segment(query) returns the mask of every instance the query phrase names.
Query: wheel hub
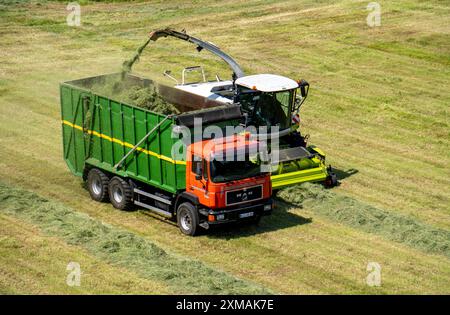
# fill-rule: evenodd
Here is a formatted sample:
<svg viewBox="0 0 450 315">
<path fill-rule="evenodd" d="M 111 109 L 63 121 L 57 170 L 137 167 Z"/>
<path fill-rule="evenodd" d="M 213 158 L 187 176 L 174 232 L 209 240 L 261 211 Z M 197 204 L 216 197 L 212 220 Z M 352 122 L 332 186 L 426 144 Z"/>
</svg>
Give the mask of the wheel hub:
<svg viewBox="0 0 450 315">
<path fill-rule="evenodd" d="M 121 203 L 123 199 L 123 193 L 122 189 L 118 186 L 117 185 L 113 187 L 113 196 L 114 200 L 118 203 Z"/>
<path fill-rule="evenodd" d="M 97 179 L 93 180 L 92 185 L 92 190 L 96 195 L 100 195 L 102 190 L 100 179 L 96 178 Z"/>
<path fill-rule="evenodd" d="M 186 211 L 183 211 L 181 215 L 180 221 L 181 225 L 184 230 L 190 230 L 192 225 L 191 219 L 187 213 Z"/>
</svg>

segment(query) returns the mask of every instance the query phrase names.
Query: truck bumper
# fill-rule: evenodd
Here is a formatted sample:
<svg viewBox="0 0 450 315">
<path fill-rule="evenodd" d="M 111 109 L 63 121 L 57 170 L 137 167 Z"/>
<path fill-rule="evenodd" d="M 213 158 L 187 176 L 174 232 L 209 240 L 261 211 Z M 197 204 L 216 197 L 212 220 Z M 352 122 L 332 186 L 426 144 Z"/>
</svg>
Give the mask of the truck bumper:
<svg viewBox="0 0 450 315">
<path fill-rule="evenodd" d="M 258 218 L 265 215 L 269 215 L 272 213 L 273 205 L 272 200 L 268 200 L 263 203 L 261 203 L 235 209 L 231 208 L 210 210 L 205 213 L 205 215 L 207 214 L 205 222 L 209 225 L 215 225 L 228 223 L 242 221 L 246 221 Z"/>
</svg>

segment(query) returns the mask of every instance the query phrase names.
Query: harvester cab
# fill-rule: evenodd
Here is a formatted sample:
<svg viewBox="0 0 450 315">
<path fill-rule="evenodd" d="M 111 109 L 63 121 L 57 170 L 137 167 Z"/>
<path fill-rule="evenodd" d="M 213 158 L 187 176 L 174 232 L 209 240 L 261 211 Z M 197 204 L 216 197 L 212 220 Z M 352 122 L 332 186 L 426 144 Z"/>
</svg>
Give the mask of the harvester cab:
<svg viewBox="0 0 450 315">
<path fill-rule="evenodd" d="M 272 171 L 272 185 L 275 190 L 287 186 L 307 181 L 322 181 L 331 186 L 336 184 L 336 177 L 332 172 L 330 168 L 325 166 L 325 154 L 318 148 L 307 145 L 308 136 L 303 136 L 300 131 L 300 109 L 308 94 L 309 84 L 304 80 L 295 81 L 282 76 L 270 74 L 258 74 L 239 78 L 235 81 L 236 91 L 233 102 L 240 104 L 245 118 L 245 125 L 258 127 L 265 126 L 268 134 L 266 138 L 277 138 L 277 147 L 272 147 L 271 153 Z"/>
<path fill-rule="evenodd" d="M 299 124 L 299 113 L 300 105 L 306 96 L 298 93 L 299 85 L 296 81 L 290 79 L 282 76 L 269 74 L 260 74 L 241 77 L 236 80 L 236 91 L 234 101 L 240 104 L 247 120 L 246 124 L 257 126 L 266 126 L 269 128 L 275 126 L 282 130 L 291 128 Z"/>
</svg>

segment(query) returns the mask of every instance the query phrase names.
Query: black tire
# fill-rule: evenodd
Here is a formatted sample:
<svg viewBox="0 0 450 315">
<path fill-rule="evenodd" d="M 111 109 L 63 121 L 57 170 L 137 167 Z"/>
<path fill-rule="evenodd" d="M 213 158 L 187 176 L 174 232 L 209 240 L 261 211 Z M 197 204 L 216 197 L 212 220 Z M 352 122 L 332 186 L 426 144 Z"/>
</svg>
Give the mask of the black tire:
<svg viewBox="0 0 450 315">
<path fill-rule="evenodd" d="M 116 208 L 122 210 L 131 210 L 133 206 L 133 190 L 131 186 L 123 179 L 119 177 L 115 176 L 110 180 L 108 189 L 109 193 L 109 198 L 112 205 Z"/>
<path fill-rule="evenodd" d="M 107 175 L 98 169 L 94 168 L 88 172 L 87 181 L 88 190 L 90 195 L 93 200 L 100 202 L 107 202 L 109 197 L 108 192 L 108 187 L 109 179 Z"/>
<path fill-rule="evenodd" d="M 192 236 L 196 235 L 198 230 L 199 218 L 198 213 L 195 207 L 189 202 L 185 202 L 178 206 L 177 213 L 177 222 L 181 232 L 186 235 Z"/>
<path fill-rule="evenodd" d="M 338 182 L 336 174 L 332 173 L 327 177 L 327 179 L 325 181 L 325 185 L 327 188 L 331 188 L 337 186 L 338 184 Z"/>
</svg>

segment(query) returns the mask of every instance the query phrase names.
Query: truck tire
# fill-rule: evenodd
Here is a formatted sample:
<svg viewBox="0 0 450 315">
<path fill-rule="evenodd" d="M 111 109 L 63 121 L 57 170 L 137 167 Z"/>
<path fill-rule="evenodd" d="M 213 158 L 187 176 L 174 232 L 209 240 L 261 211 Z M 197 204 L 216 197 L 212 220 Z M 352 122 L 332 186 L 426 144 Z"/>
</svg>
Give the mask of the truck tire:
<svg viewBox="0 0 450 315">
<path fill-rule="evenodd" d="M 98 169 L 94 168 L 89 171 L 87 178 L 87 182 L 89 193 L 92 199 L 99 202 L 106 202 L 108 199 L 108 187 L 109 179 L 106 174 Z"/>
<path fill-rule="evenodd" d="M 186 235 L 192 236 L 196 235 L 198 228 L 199 218 L 198 213 L 195 207 L 189 202 L 184 202 L 178 206 L 177 213 L 177 222 L 181 232 Z"/>
<path fill-rule="evenodd" d="M 116 208 L 122 210 L 128 210 L 132 209 L 133 203 L 133 191 L 131 186 L 123 179 L 119 177 L 115 176 L 110 180 L 108 189 L 109 191 L 109 196 L 111 204 Z"/>
</svg>

